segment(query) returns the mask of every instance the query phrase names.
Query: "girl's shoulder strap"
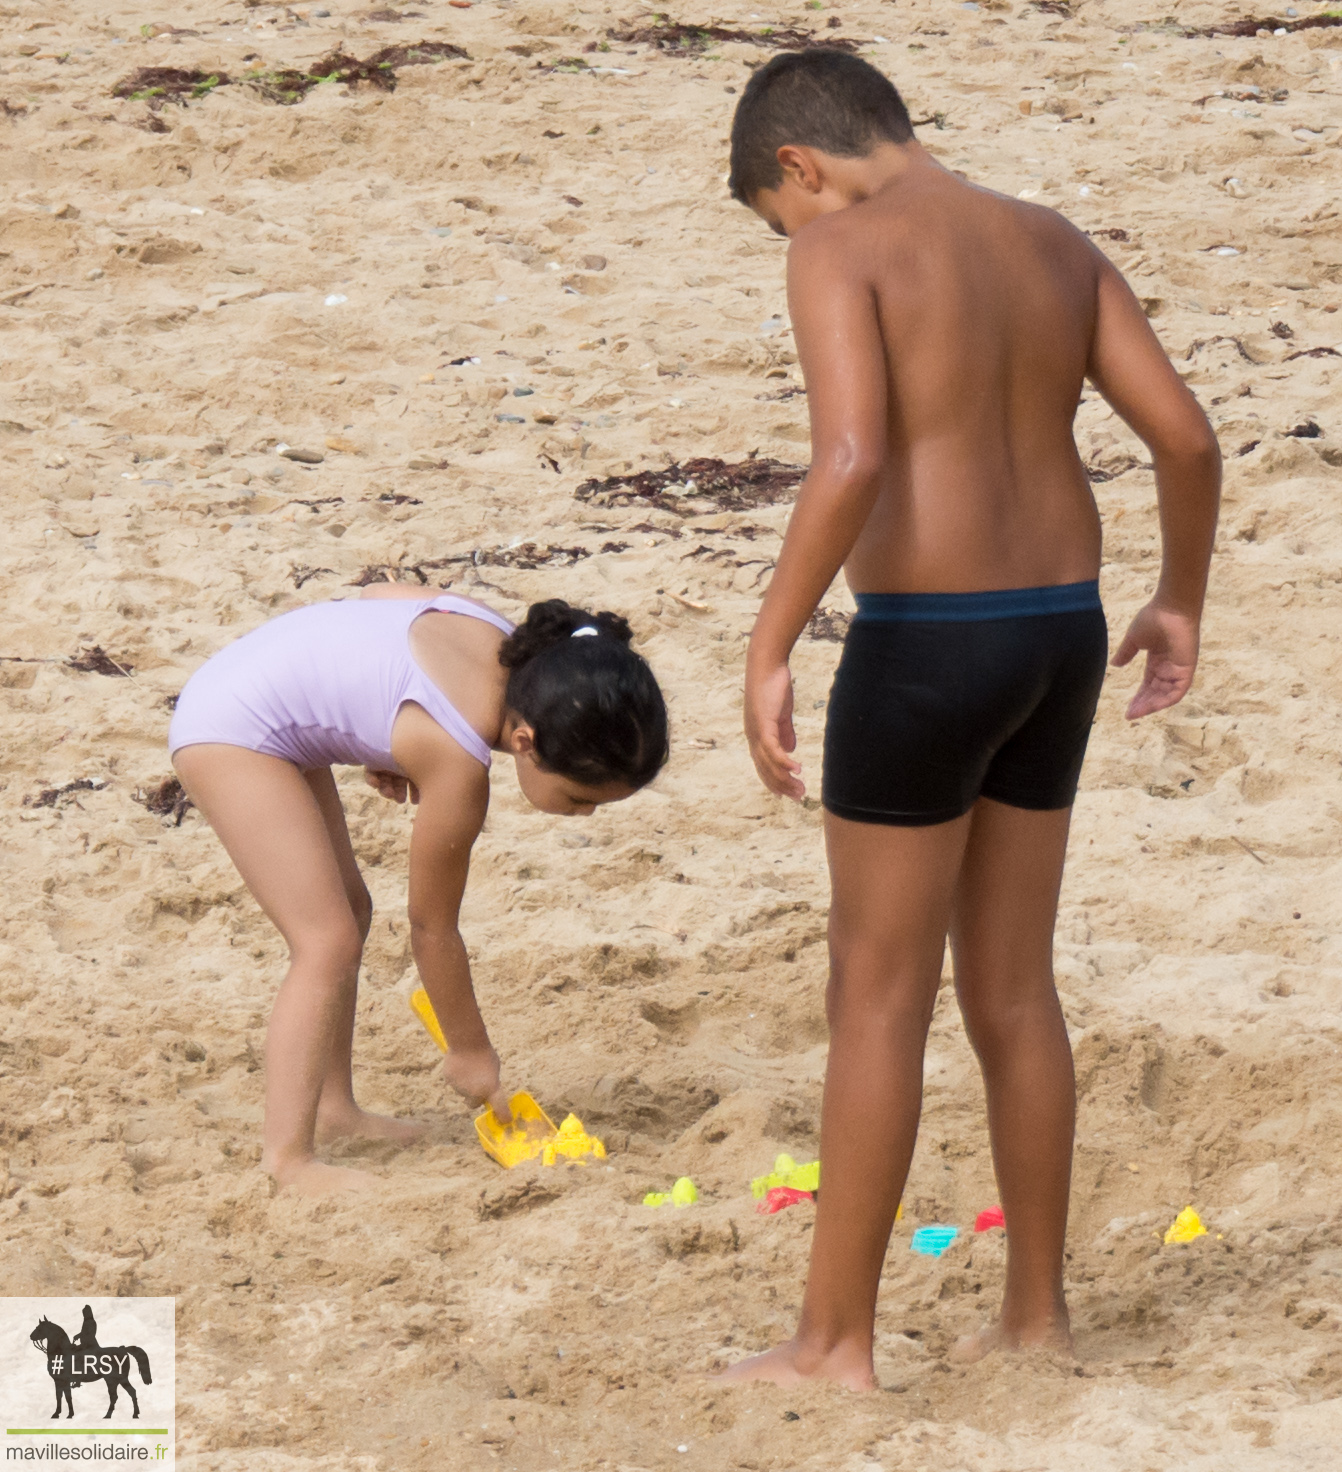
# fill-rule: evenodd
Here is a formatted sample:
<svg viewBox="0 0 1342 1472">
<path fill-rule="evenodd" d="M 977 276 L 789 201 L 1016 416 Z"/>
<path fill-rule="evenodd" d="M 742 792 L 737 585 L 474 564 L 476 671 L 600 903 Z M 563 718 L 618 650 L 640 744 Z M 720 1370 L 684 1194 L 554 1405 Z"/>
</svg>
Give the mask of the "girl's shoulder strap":
<svg viewBox="0 0 1342 1472">
<path fill-rule="evenodd" d="M 506 635 L 510 635 L 514 629 L 514 625 L 500 614 L 488 606 L 461 595 L 446 593 L 438 595 L 427 601 L 427 610 L 450 612 L 478 619 L 494 626 Z"/>
</svg>

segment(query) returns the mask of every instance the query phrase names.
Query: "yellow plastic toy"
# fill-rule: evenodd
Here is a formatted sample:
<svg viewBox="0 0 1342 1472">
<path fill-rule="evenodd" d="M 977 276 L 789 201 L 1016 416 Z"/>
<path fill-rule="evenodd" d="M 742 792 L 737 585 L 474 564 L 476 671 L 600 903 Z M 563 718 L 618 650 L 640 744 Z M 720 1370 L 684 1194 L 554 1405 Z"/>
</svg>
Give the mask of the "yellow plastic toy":
<svg viewBox="0 0 1342 1472">
<path fill-rule="evenodd" d="M 1165 1245 L 1190 1243 L 1198 1237 L 1206 1234 L 1206 1229 L 1194 1208 L 1188 1206 L 1180 1212 L 1165 1234 L 1163 1240 Z"/>
<path fill-rule="evenodd" d="M 514 1122 L 508 1126 L 502 1125 L 491 1107 L 487 1107 L 474 1121 L 477 1134 L 486 1153 L 507 1169 L 543 1154 L 546 1146 L 558 1133 L 554 1124 L 530 1094 L 521 1090 L 512 1096 L 509 1102 Z"/>
<path fill-rule="evenodd" d="M 447 1053 L 448 1045 L 425 989 L 421 986 L 415 989 L 409 998 L 409 1005 L 440 1050 Z"/>
<path fill-rule="evenodd" d="M 814 1193 L 819 1189 L 820 1169 L 819 1159 L 799 1166 L 789 1154 L 781 1153 L 775 1159 L 773 1171 L 765 1175 L 753 1179 L 751 1183 L 752 1196 L 758 1200 L 764 1198 L 769 1190 L 779 1186 Z"/>
<path fill-rule="evenodd" d="M 649 1207 L 660 1207 L 669 1203 L 678 1208 L 687 1207 L 696 1203 L 700 1197 L 695 1185 L 690 1177 L 682 1177 L 675 1182 L 670 1192 L 648 1192 L 643 1199 L 643 1205 Z"/>
<path fill-rule="evenodd" d="M 562 1122 L 555 1136 L 544 1143 L 542 1150 L 542 1163 L 546 1166 L 553 1166 L 560 1157 L 580 1161 L 589 1155 L 601 1160 L 607 1156 L 604 1144 L 600 1139 L 587 1134 L 580 1120 L 571 1112 Z"/>
</svg>

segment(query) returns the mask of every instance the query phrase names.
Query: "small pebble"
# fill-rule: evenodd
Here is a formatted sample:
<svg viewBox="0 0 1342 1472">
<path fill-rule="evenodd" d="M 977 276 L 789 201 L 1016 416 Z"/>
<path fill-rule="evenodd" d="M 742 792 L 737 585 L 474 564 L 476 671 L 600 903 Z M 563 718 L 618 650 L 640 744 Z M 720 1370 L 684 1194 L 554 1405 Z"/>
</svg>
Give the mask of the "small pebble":
<svg viewBox="0 0 1342 1472">
<path fill-rule="evenodd" d="M 523 424 L 526 422 L 524 417 L 516 415 L 504 413 L 500 413 L 495 416 L 497 421 L 502 423 Z"/>
<path fill-rule="evenodd" d="M 499 294 L 495 296 L 494 300 L 496 304 L 501 304 L 509 301 L 509 297 L 504 294 Z"/>
<path fill-rule="evenodd" d="M 514 397 L 525 397 L 533 395 L 535 391 L 529 387 L 516 387 L 512 391 Z"/>
<path fill-rule="evenodd" d="M 346 375 L 342 373 L 328 375 L 327 383 L 332 386 L 341 384 L 346 381 Z"/>
<path fill-rule="evenodd" d="M 418 381 L 422 384 L 432 384 L 436 382 L 435 373 L 429 372 L 420 375 Z"/>
<path fill-rule="evenodd" d="M 94 268 L 87 273 L 86 279 L 91 280 L 97 280 L 102 278 L 105 274 L 103 268 Z"/>
<path fill-rule="evenodd" d="M 305 464 L 321 464 L 325 458 L 321 451 L 285 446 L 277 451 L 282 457 L 294 462 Z"/>
<path fill-rule="evenodd" d="M 348 296 L 336 292 L 325 297 L 324 304 L 329 307 L 343 304 L 348 301 Z"/>
</svg>

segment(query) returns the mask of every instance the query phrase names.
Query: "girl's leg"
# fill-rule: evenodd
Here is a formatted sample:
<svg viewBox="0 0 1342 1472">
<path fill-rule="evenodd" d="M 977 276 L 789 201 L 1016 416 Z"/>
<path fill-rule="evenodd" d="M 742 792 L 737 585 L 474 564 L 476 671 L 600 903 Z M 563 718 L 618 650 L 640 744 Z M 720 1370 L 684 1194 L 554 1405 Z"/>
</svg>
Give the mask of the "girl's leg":
<svg viewBox="0 0 1342 1472">
<path fill-rule="evenodd" d="M 357 997 L 357 985 L 345 996 L 335 1030 L 317 1111 L 317 1139 L 324 1140 L 350 1135 L 407 1142 L 423 1133 L 423 1125 L 363 1111 L 355 1100 L 352 1081 L 352 1050 Z M 330 768 L 320 768 L 304 774 L 322 815 L 342 879 L 349 906 L 359 931 L 361 942 L 366 941 L 372 918 L 372 903 L 354 855 L 339 794 Z"/>
<path fill-rule="evenodd" d="M 952 919 L 951 935 L 957 990 L 968 1036 L 979 1058 L 985 1080 L 992 1150 L 1008 1235 L 1007 1279 L 999 1322 L 957 1346 L 957 1358 L 975 1359 L 994 1348 L 1040 1344 L 1069 1349 L 1071 1344 L 1063 1286 L 1063 1262 L 1075 1118 L 1075 1091 L 1072 1058 L 1064 1019 L 1053 982 L 1052 955 L 1053 937 L 1071 810 L 1029 811 L 981 799 L 975 808 Z"/>
<path fill-rule="evenodd" d="M 214 829 L 251 892 L 288 943 L 291 964 L 275 1001 L 266 1044 L 266 1103 L 262 1165 L 281 1184 L 317 1193 L 373 1183 L 366 1173 L 325 1165 L 314 1158 L 314 1134 L 318 1104 L 342 1020 L 352 1005 L 363 941 L 330 833 L 312 786 L 292 763 L 238 747 L 210 743 L 179 750 L 174 763 L 185 788 Z"/>
</svg>

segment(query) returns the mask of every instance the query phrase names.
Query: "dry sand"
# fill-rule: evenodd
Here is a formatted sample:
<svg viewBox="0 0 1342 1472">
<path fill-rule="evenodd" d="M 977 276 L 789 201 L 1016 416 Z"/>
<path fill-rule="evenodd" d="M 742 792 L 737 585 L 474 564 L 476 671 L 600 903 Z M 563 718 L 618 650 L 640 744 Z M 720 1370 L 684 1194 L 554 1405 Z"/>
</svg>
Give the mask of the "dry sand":
<svg viewBox="0 0 1342 1472">
<path fill-rule="evenodd" d="M 775 802 L 754 782 L 738 731 L 743 645 L 787 509 L 603 507 L 574 499 L 583 480 L 701 455 L 806 461 L 806 417 L 783 312 L 784 246 L 724 196 L 725 131 L 757 47 L 734 42 L 688 58 L 624 44 L 583 52 L 633 13 L 531 3 L 407 0 L 407 20 L 190 0 L 167 11 L 9 0 L 0 47 L 0 326 L 3 354 L 5 823 L 0 1285 L 6 1293 L 177 1294 L 181 1448 L 193 1468 L 832 1469 L 1323 1468 L 1342 1439 L 1339 854 L 1342 730 L 1339 678 L 1342 284 L 1337 198 L 1342 29 L 1209 41 L 1178 32 L 1247 5 L 1082 1 L 1072 18 L 1004 0 L 843 4 L 840 28 L 905 87 L 925 143 L 975 180 L 1061 208 L 1123 265 L 1223 436 L 1227 499 L 1198 688 L 1180 709 L 1132 730 L 1120 718 L 1131 674 L 1109 680 L 1079 802 L 1057 954 L 1082 1094 L 1069 1274 L 1080 1358 L 947 1366 L 947 1344 L 990 1314 L 1002 1279 L 1002 1239 L 964 1237 L 937 1263 L 908 1251 L 919 1222 L 969 1222 L 995 1200 L 978 1079 L 947 989 L 930 1038 L 925 1125 L 881 1297 L 877 1395 L 712 1386 L 701 1373 L 778 1340 L 796 1320 L 811 1208 L 755 1216 L 746 1183 L 781 1150 L 814 1151 L 824 1056 L 825 882 L 817 812 Z M 606 1136 L 608 1165 L 503 1175 L 474 1145 L 469 1116 L 435 1078 L 436 1052 L 407 1009 L 406 816 L 343 775 L 354 837 L 378 906 L 361 1003 L 355 1069 L 365 1103 L 431 1119 L 423 1145 L 361 1154 L 383 1182 L 376 1200 L 315 1205 L 274 1194 L 258 1168 L 262 1037 L 283 950 L 196 813 L 175 827 L 138 800 L 166 775 L 167 699 L 213 650 L 281 609 L 352 592 L 360 571 L 456 557 L 443 575 L 511 612 L 552 593 L 628 612 L 674 703 L 675 759 L 654 791 L 584 822 L 533 816 L 502 763 L 463 918 L 483 1004 L 511 1078 Z M 470 58 L 403 69 L 394 93 L 326 84 L 292 107 L 236 83 L 183 106 L 112 98 L 114 83 L 144 64 L 239 74 L 422 39 L 460 43 Z M 1077 424 L 1107 526 L 1104 594 L 1117 631 L 1152 588 L 1158 533 L 1143 449 L 1089 396 Z M 802 750 L 814 783 L 834 641 L 810 639 L 797 652 Z M 697 1208 L 649 1212 L 639 1198 L 690 1171 L 702 1189 Z M 797 5 L 760 17 L 727 0 L 715 20 L 824 26 L 830 14 Z M 1211 1230 L 1191 1247 L 1162 1248 L 1157 1235 L 1191 1201 Z M 73 670 L 63 660 L 95 644 L 134 676 Z M 276 456 L 277 442 L 326 454 L 306 468 Z"/>
</svg>

